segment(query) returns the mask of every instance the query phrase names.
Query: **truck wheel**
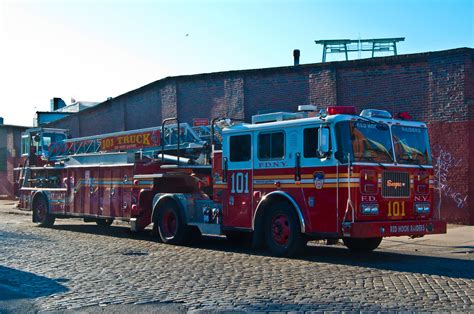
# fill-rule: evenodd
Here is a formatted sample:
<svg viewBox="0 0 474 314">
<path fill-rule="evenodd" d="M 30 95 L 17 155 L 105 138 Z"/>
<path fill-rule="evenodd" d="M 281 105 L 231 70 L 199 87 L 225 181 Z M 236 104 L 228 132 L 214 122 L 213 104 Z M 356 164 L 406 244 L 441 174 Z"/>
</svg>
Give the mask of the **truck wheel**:
<svg viewBox="0 0 474 314">
<path fill-rule="evenodd" d="M 188 243 L 190 239 L 191 229 L 184 222 L 180 214 L 179 210 L 177 206 L 174 202 L 165 202 L 160 208 L 158 214 L 158 233 L 163 243 L 171 244 L 176 245 L 182 245 Z"/>
<path fill-rule="evenodd" d="M 382 237 L 377 237 L 373 238 L 343 238 L 343 241 L 346 247 L 353 251 L 372 251 L 376 249 L 380 244 L 382 240 Z"/>
<path fill-rule="evenodd" d="M 37 223 L 39 227 L 49 227 L 53 226 L 55 221 L 55 217 L 52 215 L 48 213 L 48 207 L 47 202 L 44 196 L 39 196 L 34 202 L 33 209 L 33 213 L 34 217 L 33 221 Z"/>
<path fill-rule="evenodd" d="M 272 208 L 269 208 L 266 214 L 264 223 L 265 241 L 268 248 L 270 249 L 271 253 L 277 256 L 293 256 L 301 252 L 308 240 L 301 234 L 298 220 L 292 208 L 288 204 L 281 203 Z"/>
<path fill-rule="evenodd" d="M 100 218 L 96 220 L 96 224 L 99 226 L 104 226 L 104 227 L 112 225 L 112 224 L 114 220 L 115 219 L 109 218 L 107 218 L 105 219 Z"/>
</svg>

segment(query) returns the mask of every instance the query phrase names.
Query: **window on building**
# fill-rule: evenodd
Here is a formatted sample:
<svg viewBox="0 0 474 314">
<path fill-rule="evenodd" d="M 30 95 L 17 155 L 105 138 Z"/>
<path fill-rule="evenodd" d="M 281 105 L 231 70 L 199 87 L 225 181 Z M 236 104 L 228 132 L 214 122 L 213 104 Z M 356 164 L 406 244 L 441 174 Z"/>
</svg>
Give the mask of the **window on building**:
<svg viewBox="0 0 474 314">
<path fill-rule="evenodd" d="M 251 138 L 250 133 L 246 135 L 239 135 L 230 137 L 230 162 L 236 162 L 249 161 L 251 158 Z"/>
<path fill-rule="evenodd" d="M 259 135 L 258 140 L 258 158 L 262 160 L 269 159 L 282 159 L 284 156 L 285 138 L 283 132 L 273 132 L 271 133 L 263 133 Z"/>
<path fill-rule="evenodd" d="M 314 158 L 318 157 L 318 151 L 317 153 L 318 145 L 318 128 L 316 127 L 314 128 L 310 128 L 304 129 L 304 157 L 307 158 Z"/>
<path fill-rule="evenodd" d="M 0 172 L 6 172 L 7 170 L 7 148 L 5 147 L 1 148 L 0 149 Z"/>
</svg>

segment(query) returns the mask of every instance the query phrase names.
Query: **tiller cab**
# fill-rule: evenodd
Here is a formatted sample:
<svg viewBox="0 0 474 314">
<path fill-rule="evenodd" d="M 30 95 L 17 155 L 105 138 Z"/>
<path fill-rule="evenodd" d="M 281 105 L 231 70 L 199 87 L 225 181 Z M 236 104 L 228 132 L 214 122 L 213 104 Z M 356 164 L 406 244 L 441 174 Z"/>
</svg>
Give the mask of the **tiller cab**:
<svg viewBox="0 0 474 314">
<path fill-rule="evenodd" d="M 33 209 L 33 221 L 42 226 L 51 226 L 57 218 L 79 217 L 107 226 L 115 219 L 129 222 L 132 230 L 142 230 L 151 224 L 155 236 L 165 243 L 178 245 L 187 243 L 200 234 L 224 235 L 234 240 L 251 240 L 255 247 L 265 246 L 276 256 L 290 256 L 299 252 L 309 240 L 325 240 L 329 243 L 337 243 L 340 238 L 350 250 L 375 250 L 384 237 L 397 236 L 417 237 L 446 232 L 446 223 L 440 219 L 440 208 L 434 206 L 433 169 L 426 123 L 412 121 L 407 114 L 393 118 L 389 112 L 380 110 L 364 110 L 357 116 L 353 107 L 337 106 L 315 114 L 313 106 L 300 106 L 298 113 L 279 112 L 253 116 L 251 124 L 237 123 L 228 119 L 214 119 L 203 136 L 184 123 L 164 121 L 162 127 L 115 133 L 86 138 L 67 139 L 67 131 L 54 129 L 31 129 L 23 135 L 23 165 L 17 169 L 21 208 Z"/>
</svg>

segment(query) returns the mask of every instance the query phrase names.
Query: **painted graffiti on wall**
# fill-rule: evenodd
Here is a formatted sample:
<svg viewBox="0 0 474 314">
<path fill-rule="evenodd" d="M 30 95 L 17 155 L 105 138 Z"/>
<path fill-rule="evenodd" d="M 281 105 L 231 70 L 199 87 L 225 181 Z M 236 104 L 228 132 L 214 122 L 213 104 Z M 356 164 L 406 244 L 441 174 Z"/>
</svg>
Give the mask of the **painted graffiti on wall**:
<svg viewBox="0 0 474 314">
<path fill-rule="evenodd" d="M 450 178 L 450 172 L 461 165 L 462 159 L 458 158 L 448 151 L 444 149 L 438 144 L 433 146 L 433 156 L 435 163 L 435 186 L 442 191 L 443 195 L 453 200 L 458 208 L 463 208 L 467 207 L 467 201 L 468 195 L 461 193 L 450 183 L 450 179 L 452 179 L 452 175 Z"/>
</svg>

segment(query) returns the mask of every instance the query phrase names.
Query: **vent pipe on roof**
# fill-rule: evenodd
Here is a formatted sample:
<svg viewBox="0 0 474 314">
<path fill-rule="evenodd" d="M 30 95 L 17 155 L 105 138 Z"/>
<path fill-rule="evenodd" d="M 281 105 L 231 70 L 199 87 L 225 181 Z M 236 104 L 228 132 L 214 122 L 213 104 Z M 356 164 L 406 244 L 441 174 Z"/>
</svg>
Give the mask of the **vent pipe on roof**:
<svg viewBox="0 0 474 314">
<path fill-rule="evenodd" d="M 64 107 L 66 107 L 66 103 L 60 98 L 55 97 L 50 100 L 51 109 L 50 111 L 52 112 L 55 111 Z"/>
<path fill-rule="evenodd" d="M 294 62 L 294 66 L 298 66 L 300 63 L 300 51 L 299 49 L 295 49 L 293 52 Z"/>
</svg>

